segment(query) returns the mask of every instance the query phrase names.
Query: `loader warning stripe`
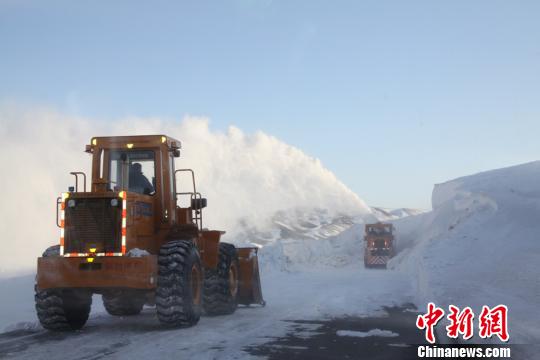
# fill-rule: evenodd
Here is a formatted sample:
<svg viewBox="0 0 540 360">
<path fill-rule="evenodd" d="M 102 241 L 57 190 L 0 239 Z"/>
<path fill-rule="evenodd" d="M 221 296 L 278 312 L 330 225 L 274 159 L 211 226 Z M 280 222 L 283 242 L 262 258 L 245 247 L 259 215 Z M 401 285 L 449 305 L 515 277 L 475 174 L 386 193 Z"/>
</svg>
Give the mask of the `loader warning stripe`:
<svg viewBox="0 0 540 360">
<path fill-rule="evenodd" d="M 123 253 L 119 252 L 107 252 L 105 253 L 96 253 L 95 256 L 98 257 L 104 257 L 119 256 L 123 256 Z M 64 254 L 64 257 L 88 257 L 92 254 L 88 253 L 68 253 Z"/>
<path fill-rule="evenodd" d="M 65 204 L 66 199 L 70 196 L 66 192 L 61 195 L 60 216 L 60 248 L 59 250 L 60 256 L 64 256 L 64 250 L 65 220 L 65 208 L 66 202 Z"/>
<path fill-rule="evenodd" d="M 120 196 L 123 200 L 122 201 L 122 238 L 121 251 L 123 255 L 126 253 L 126 247 L 127 225 L 127 196 L 126 192 L 122 192 Z"/>
<path fill-rule="evenodd" d="M 88 253 L 68 253 L 63 256 L 67 257 L 85 257 L 89 255 Z"/>
</svg>

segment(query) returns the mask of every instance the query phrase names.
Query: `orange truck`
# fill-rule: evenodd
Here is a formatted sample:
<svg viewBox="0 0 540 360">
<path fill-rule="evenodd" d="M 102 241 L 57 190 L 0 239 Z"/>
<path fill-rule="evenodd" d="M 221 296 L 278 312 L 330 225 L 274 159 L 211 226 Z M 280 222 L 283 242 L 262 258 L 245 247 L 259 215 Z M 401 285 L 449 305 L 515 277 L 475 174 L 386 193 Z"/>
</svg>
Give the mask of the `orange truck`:
<svg viewBox="0 0 540 360">
<path fill-rule="evenodd" d="M 394 256 L 394 249 L 395 243 L 394 232 L 394 228 L 392 224 L 384 223 L 365 224 L 365 233 L 364 262 L 365 268 L 376 268 L 374 267 L 386 268 L 388 260 Z"/>
<path fill-rule="evenodd" d="M 57 199 L 57 225 L 59 229 L 59 243 L 48 248 L 38 260 L 35 293 L 35 304 L 38 317 L 44 328 L 57 331 L 74 330 L 83 327 L 89 316 L 93 294 L 101 294 L 104 307 L 109 314 L 117 316 L 137 315 L 145 305 L 155 306 L 158 320 L 166 327 L 185 327 L 195 325 L 203 312 L 208 315 L 232 314 L 238 305 L 265 304 L 262 296 L 256 248 L 237 248 L 231 244 L 221 242 L 223 231 L 209 230 L 203 226 L 203 210 L 208 204 L 197 189 L 193 169 L 176 168 L 175 159 L 179 157 L 181 145 L 179 141 L 164 135 L 95 137 L 86 148 L 92 159 L 91 187 L 87 192 L 86 175 L 80 172 L 71 172 L 75 177 L 75 185 Z"/>
</svg>

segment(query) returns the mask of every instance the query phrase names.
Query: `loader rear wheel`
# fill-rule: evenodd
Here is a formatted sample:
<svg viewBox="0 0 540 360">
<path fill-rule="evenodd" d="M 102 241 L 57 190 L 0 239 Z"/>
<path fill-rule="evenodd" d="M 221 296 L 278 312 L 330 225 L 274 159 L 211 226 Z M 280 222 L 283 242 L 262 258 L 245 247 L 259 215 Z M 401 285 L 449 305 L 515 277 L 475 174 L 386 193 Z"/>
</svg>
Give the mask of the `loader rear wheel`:
<svg viewBox="0 0 540 360">
<path fill-rule="evenodd" d="M 199 321 L 202 309 L 202 271 L 199 253 L 193 241 L 189 240 L 177 240 L 165 244 L 161 247 L 158 259 L 159 266 L 157 288 L 155 298 L 158 319 L 163 324 L 173 327 L 184 327 L 193 326 Z"/>
<path fill-rule="evenodd" d="M 35 306 L 38 318 L 42 326 L 46 329 L 56 331 L 63 331 L 78 330 L 84 326 L 89 316 L 92 300 L 91 293 L 79 290 L 59 290 L 55 289 L 39 290 L 36 284 L 35 289 Z M 60 245 L 55 245 L 46 249 L 42 255 L 44 257 L 55 257 L 60 256 Z"/>
<path fill-rule="evenodd" d="M 222 315 L 234 313 L 237 307 L 238 301 L 239 271 L 239 263 L 236 249 L 233 244 L 223 243 L 219 243 L 219 261 L 216 270 L 207 270 L 206 273 L 204 287 L 204 307 L 206 315 Z"/>
<path fill-rule="evenodd" d="M 119 291 L 117 292 L 106 293 L 102 295 L 103 303 L 106 310 L 110 315 L 117 316 L 126 316 L 137 315 L 142 311 L 146 298 L 136 293 L 124 292 Z"/>
</svg>

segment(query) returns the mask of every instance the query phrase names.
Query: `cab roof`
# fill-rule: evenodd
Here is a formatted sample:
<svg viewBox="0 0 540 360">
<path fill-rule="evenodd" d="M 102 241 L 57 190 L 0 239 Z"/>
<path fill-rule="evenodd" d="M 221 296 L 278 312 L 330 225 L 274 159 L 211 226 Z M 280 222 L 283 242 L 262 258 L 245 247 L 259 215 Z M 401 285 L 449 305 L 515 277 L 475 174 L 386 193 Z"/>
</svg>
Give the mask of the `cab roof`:
<svg viewBox="0 0 540 360">
<path fill-rule="evenodd" d="M 152 148 L 166 146 L 170 149 L 181 149 L 181 142 L 171 137 L 164 135 L 135 135 L 133 136 L 118 136 L 96 137 L 91 138 L 90 145 L 86 145 L 86 152 L 92 152 L 96 148 L 104 149 L 133 148 Z"/>
</svg>

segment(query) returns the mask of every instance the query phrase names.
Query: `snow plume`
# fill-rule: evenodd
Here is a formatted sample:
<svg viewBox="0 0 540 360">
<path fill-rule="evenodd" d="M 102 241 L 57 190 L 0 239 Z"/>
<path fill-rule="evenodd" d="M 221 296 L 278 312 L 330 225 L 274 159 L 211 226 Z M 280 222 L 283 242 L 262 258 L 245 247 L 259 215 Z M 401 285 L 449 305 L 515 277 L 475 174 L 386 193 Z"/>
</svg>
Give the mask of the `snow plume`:
<svg viewBox="0 0 540 360">
<path fill-rule="evenodd" d="M 370 210 L 360 198 L 350 190 L 317 160 L 274 137 L 261 132 L 246 134 L 232 125 L 224 132 L 211 130 L 208 119 L 188 116 L 180 121 L 170 119 L 129 117 L 110 122 L 68 115 L 48 108 L 26 108 L 11 104 L 1 104 L 0 109 L 0 140 L 2 144 L 0 159 L 3 168 L 0 184 L 3 194 L 1 203 L 0 242 L 0 272 L 13 271 L 33 267 L 37 256 L 47 247 L 58 242 L 59 232 L 55 225 L 55 198 L 74 182 L 69 172 L 78 170 L 90 173 L 90 157 L 82 152 L 93 136 L 148 134 L 167 134 L 182 141 L 182 156 L 177 161 L 177 168 L 193 168 L 196 173 L 198 188 L 208 199 L 209 206 L 204 213 L 206 227 L 227 230 L 226 241 L 234 242 L 240 220 L 262 229 L 271 225 L 270 220 L 275 213 L 294 209 L 325 209 L 331 213 L 355 216 L 369 214 Z"/>
</svg>

